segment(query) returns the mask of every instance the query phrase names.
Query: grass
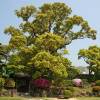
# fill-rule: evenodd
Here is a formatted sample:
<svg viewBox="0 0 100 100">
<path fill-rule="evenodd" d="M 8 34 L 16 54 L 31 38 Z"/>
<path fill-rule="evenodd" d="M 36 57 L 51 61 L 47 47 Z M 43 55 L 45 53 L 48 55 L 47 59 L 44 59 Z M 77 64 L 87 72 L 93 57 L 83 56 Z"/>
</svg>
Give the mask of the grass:
<svg viewBox="0 0 100 100">
<path fill-rule="evenodd" d="M 0 100 L 26 100 L 24 98 L 18 97 L 0 97 Z"/>
<path fill-rule="evenodd" d="M 100 97 L 78 97 L 80 98 L 76 98 L 79 100 L 100 100 Z"/>
</svg>

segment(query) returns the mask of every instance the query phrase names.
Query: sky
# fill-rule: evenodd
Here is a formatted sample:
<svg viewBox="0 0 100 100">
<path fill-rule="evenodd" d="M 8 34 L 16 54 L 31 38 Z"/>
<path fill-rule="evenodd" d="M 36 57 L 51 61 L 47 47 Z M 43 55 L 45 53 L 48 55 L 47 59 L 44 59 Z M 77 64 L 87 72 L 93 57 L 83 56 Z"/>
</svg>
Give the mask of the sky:
<svg viewBox="0 0 100 100">
<path fill-rule="evenodd" d="M 22 20 L 18 19 L 15 15 L 15 12 L 13 12 L 17 9 L 18 9 L 23 6 L 28 5 L 33 5 L 37 7 L 38 7 L 45 3 L 62 2 L 63 2 L 68 5 L 72 9 L 73 13 L 72 14 L 78 15 L 83 17 L 84 19 L 88 21 L 89 25 L 95 29 L 96 31 L 97 29 L 97 39 L 95 40 L 88 39 L 76 40 L 74 41 L 69 45 L 65 47 L 69 50 L 69 54 L 65 57 L 67 57 L 73 62 L 72 64 L 76 66 L 87 66 L 85 62 L 82 60 L 78 60 L 77 55 L 80 49 L 87 48 L 92 45 L 95 45 L 100 46 L 100 12 L 99 14 L 100 10 L 100 0 L 0 0 L 0 43 L 7 44 L 9 40 L 9 36 L 5 35 L 4 33 L 4 29 L 10 25 L 17 26 L 18 26 L 21 21 Z"/>
</svg>

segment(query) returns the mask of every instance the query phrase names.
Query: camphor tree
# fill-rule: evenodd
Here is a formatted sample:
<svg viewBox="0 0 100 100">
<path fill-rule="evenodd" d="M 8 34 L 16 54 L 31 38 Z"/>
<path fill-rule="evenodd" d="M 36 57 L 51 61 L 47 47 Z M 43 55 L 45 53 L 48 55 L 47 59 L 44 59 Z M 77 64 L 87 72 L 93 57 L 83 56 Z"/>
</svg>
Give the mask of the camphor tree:
<svg viewBox="0 0 100 100">
<path fill-rule="evenodd" d="M 9 43 L 9 47 L 8 45 L 9 51 L 10 57 L 9 57 L 7 65 L 13 70 L 19 72 L 17 71 L 21 71 L 30 74 L 34 79 L 41 75 L 44 76 L 46 76 L 48 79 L 65 78 L 67 77 L 67 68 L 70 67 L 71 63 L 68 59 L 63 57 L 62 55 L 57 52 L 60 49 L 66 49 L 66 45 L 70 44 L 73 40 L 81 39 L 86 38 L 96 39 L 96 31 L 90 27 L 87 21 L 85 20 L 80 16 L 75 15 L 71 15 L 72 10 L 66 4 L 57 2 L 55 3 L 45 4 L 43 5 L 39 8 L 37 8 L 31 5 L 23 7 L 15 12 L 17 16 L 17 17 L 22 19 L 22 21 L 17 28 L 10 26 L 9 27 L 5 29 L 5 34 L 7 34 L 11 36 Z M 77 31 L 73 31 L 73 30 L 75 27 L 79 27 Z"/>
<path fill-rule="evenodd" d="M 92 73 L 93 72 L 94 72 L 95 78 L 96 79 L 100 79 L 100 47 L 95 46 L 91 46 L 87 49 L 82 49 L 80 50 L 78 56 L 79 54 L 79 60 L 81 58 L 85 59 L 84 60 L 89 66 L 88 67 L 90 76 Z"/>
</svg>

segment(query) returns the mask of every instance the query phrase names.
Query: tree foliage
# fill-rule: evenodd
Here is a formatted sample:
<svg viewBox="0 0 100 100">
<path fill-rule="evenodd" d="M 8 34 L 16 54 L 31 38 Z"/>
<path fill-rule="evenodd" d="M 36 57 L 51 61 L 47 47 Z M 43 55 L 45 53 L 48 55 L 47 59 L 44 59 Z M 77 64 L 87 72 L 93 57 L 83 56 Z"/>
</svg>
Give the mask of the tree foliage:
<svg viewBox="0 0 100 100">
<path fill-rule="evenodd" d="M 60 56 L 57 57 L 52 55 L 48 52 L 42 51 L 44 52 L 39 52 L 33 59 L 32 57 L 32 61 L 35 67 L 36 67 L 42 71 L 45 72 L 46 70 L 50 70 L 50 72 L 54 72 L 52 74 L 56 75 L 57 77 L 57 75 L 61 77 L 64 76 L 62 77 L 67 77 L 66 66 L 64 66 L 63 61 Z M 48 74 L 50 74 L 49 71 Z"/>
<path fill-rule="evenodd" d="M 23 7 L 20 9 L 15 11 L 17 17 L 22 19 L 22 22 L 20 23 L 18 28 L 11 26 L 5 29 L 5 34 L 7 34 L 11 36 L 8 47 L 9 55 L 9 57 L 7 63 L 8 67 L 12 69 L 16 72 L 17 71 L 23 71 L 28 73 L 33 76 L 37 74 L 35 73 L 38 72 L 45 75 L 45 74 L 49 77 L 50 75 L 54 75 L 56 77 L 67 77 L 67 66 L 68 68 L 71 64 L 71 62 L 66 58 L 62 57 L 62 55 L 58 53 L 58 50 L 64 48 L 74 40 L 78 39 L 89 38 L 95 39 L 96 37 L 96 31 L 90 27 L 87 21 L 85 20 L 80 16 L 75 15 L 71 15 L 72 9 L 65 4 L 56 2 L 56 3 L 47 4 L 43 4 L 40 8 L 37 8 L 31 5 Z M 75 26 L 79 27 L 79 30 L 75 31 L 74 30 Z"/>
<path fill-rule="evenodd" d="M 46 33 L 42 35 L 41 35 L 37 38 L 36 39 L 35 43 L 39 49 L 48 51 L 52 53 L 54 52 L 58 52 L 56 51 L 65 44 L 65 39 L 58 35 L 56 35 L 52 33 Z"/>
</svg>

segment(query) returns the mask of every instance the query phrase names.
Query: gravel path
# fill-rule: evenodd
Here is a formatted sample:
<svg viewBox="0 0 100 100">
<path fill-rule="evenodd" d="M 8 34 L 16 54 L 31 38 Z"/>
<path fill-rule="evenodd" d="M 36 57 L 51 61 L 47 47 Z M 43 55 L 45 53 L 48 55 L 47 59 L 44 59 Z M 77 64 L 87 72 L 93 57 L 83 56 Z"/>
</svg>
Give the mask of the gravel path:
<svg viewBox="0 0 100 100">
<path fill-rule="evenodd" d="M 70 100 L 78 100 L 75 98 L 69 98 L 71 99 L 67 99 Z"/>
<path fill-rule="evenodd" d="M 51 98 L 44 99 L 40 98 L 33 98 L 31 99 L 27 99 L 30 100 L 78 100 L 76 98 L 64 99 Z"/>
</svg>

